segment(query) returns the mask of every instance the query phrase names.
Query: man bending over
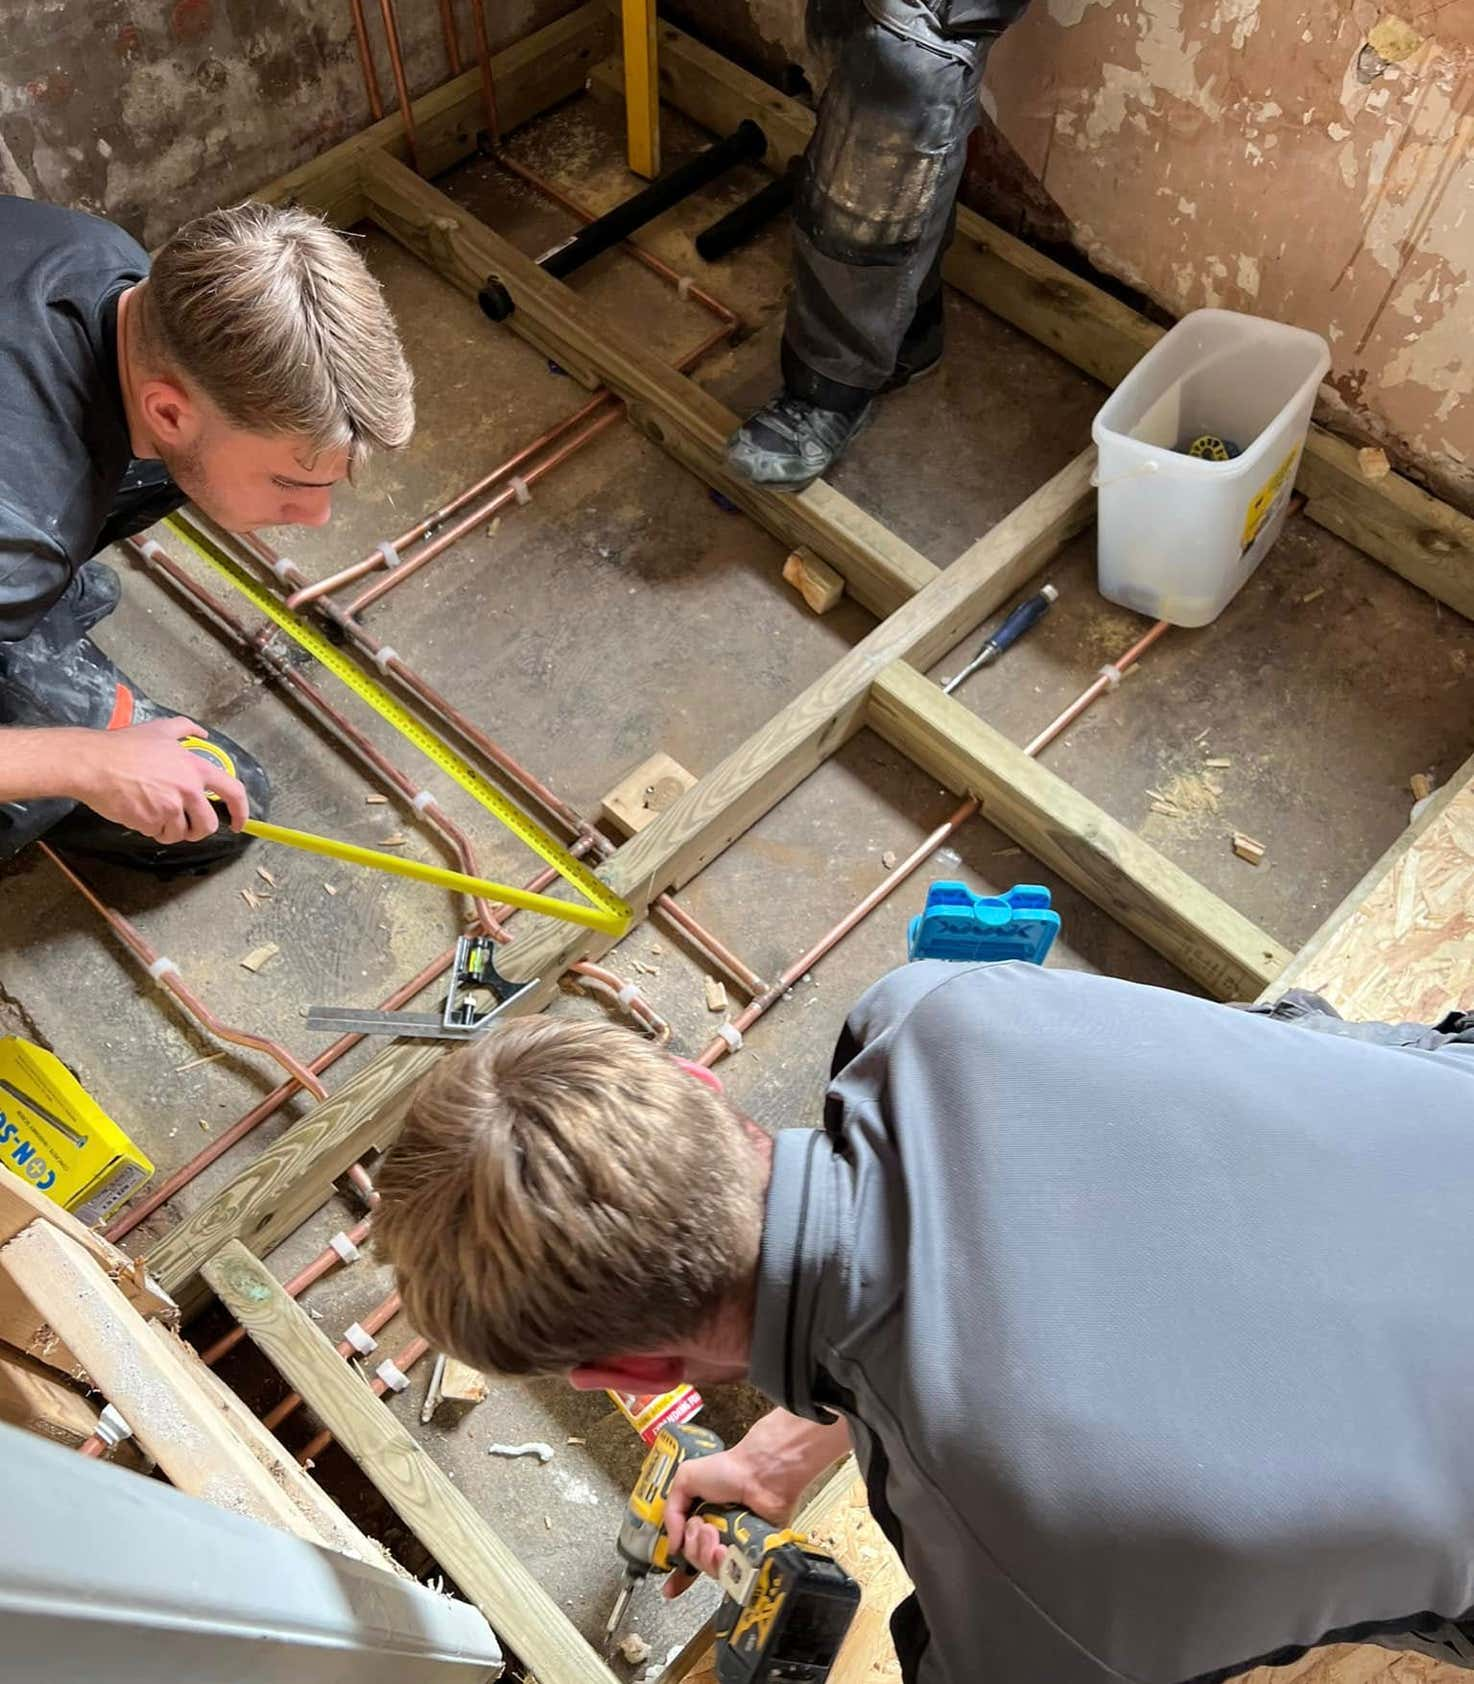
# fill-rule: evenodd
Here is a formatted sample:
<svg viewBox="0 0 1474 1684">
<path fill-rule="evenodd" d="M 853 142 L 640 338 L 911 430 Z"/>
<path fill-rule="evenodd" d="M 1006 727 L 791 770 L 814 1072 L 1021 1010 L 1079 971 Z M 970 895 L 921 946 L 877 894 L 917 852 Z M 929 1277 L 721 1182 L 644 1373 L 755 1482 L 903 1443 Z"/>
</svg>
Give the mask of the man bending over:
<svg viewBox="0 0 1474 1684">
<path fill-rule="evenodd" d="M 697 1500 L 738 1501 L 781 1521 L 809 1481 L 852 1442 L 878 1519 L 917 1587 L 892 1624 L 907 1684 L 1204 1684 L 1328 1641 L 1365 1640 L 1474 1666 L 1474 1222 L 1474 1032 L 1468 1022 L 1368 1035 L 1302 998 L 1289 1023 L 1115 980 L 1021 965 L 919 962 L 890 975 L 860 1000 L 838 1045 L 822 1128 L 788 1128 L 773 1139 L 655 1046 L 606 1024 L 522 1019 L 444 1060 L 418 1090 L 402 1140 L 382 1170 L 375 1227 L 416 1327 L 434 1344 L 481 1368 L 640 1392 L 748 1378 L 780 1405 L 728 1453 L 686 1465 L 675 1483 L 669 1533 L 690 1561 L 710 1571 L 720 1555 L 713 1530 L 686 1518 Z"/>
<path fill-rule="evenodd" d="M 305 211 L 249 203 L 196 218 L 167 241 L 153 265 L 131 236 L 104 220 L 49 204 L 0 196 L 0 691 L 0 860 L 46 834 L 56 846 L 162 872 L 199 868 L 239 852 L 247 811 L 265 815 L 267 774 L 238 744 L 151 699 L 98 649 L 88 634 L 119 602 L 120 584 L 112 568 L 91 558 L 116 540 L 137 534 L 188 499 L 232 533 L 281 524 L 322 525 L 330 518 L 332 491 L 373 449 L 405 445 L 413 430 L 412 382 L 390 314 L 373 278 L 347 242 Z M 235 765 L 236 776 L 182 745 L 189 736 L 209 737 Z"/>
</svg>

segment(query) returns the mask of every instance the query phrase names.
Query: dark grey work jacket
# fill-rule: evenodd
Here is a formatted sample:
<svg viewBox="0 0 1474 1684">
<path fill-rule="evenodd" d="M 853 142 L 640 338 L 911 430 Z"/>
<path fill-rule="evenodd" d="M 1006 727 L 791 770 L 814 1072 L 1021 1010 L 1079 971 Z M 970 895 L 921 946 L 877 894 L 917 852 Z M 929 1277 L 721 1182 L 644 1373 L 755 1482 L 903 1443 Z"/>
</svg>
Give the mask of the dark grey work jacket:
<svg viewBox="0 0 1474 1684">
<path fill-rule="evenodd" d="M 1317 1034 L 1170 992 L 1032 966 L 926 963 L 892 973 L 860 1000 L 839 1047 L 823 1131 L 791 1130 L 777 1137 L 760 1269 L 752 1377 L 775 1400 L 804 1416 L 848 1415 L 876 1515 L 900 1551 L 917 1591 L 897 1620 L 898 1647 L 911 1684 L 1083 1684 L 1118 1678 L 1157 1684 L 1228 1676 L 1260 1657 L 1285 1658 L 1347 1628 L 1424 1629 L 1474 1608 L 1474 1048 L 1400 1050 Z"/>
</svg>

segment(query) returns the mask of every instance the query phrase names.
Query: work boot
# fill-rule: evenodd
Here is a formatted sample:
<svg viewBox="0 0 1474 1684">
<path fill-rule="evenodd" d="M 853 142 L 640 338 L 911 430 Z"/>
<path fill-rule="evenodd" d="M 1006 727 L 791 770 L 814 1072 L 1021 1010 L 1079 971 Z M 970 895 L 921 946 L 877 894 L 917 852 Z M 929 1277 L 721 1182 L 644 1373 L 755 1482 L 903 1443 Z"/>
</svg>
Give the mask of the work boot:
<svg viewBox="0 0 1474 1684">
<path fill-rule="evenodd" d="M 785 389 L 750 417 L 726 444 L 726 460 L 733 470 L 752 483 L 786 491 L 800 491 L 825 474 L 867 424 L 871 407 L 869 400 L 853 410 L 826 409 Z"/>
</svg>

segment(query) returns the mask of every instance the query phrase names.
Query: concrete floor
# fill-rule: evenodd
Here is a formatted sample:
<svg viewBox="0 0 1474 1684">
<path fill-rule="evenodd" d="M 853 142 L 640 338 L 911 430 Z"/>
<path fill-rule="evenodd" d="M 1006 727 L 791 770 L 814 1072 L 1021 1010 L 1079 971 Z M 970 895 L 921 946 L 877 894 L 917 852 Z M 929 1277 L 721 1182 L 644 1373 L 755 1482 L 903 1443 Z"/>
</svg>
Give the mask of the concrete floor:
<svg viewBox="0 0 1474 1684">
<path fill-rule="evenodd" d="M 373 628 L 581 812 L 657 748 L 701 774 L 822 671 L 873 622 L 851 603 L 816 620 L 781 580 L 782 548 L 622 423 L 366 615 Z M 1474 629 L 1335 538 L 1296 520 L 1250 584 L 1212 628 L 1169 634 L 1125 685 L 1046 753 L 1049 765 L 1288 945 L 1299 945 L 1407 822 L 1410 773 L 1451 774 L 1474 745 Z M 229 872 L 164 888 L 94 866 L 84 874 L 177 962 L 223 1018 L 277 1036 L 305 1057 L 327 1045 L 300 1022 L 314 1001 L 373 1004 L 453 940 L 460 910 L 435 892 L 261 846 Z M 249 1053 L 179 1068 L 216 1050 L 152 985 L 39 855 L 14 864 L 0 894 L 4 1022 L 52 1046 L 167 1173 L 275 1085 L 275 1068 Z M 939 376 L 888 401 L 835 477 L 836 486 L 943 565 L 1080 449 L 1103 392 L 1049 352 L 955 296 L 948 304 L 949 356 Z M 275 536 L 314 575 L 368 550 L 584 401 L 584 392 L 381 235 L 366 231 L 364 248 L 402 323 L 419 379 L 421 424 L 413 445 L 344 495 L 330 530 Z M 870 733 L 863 733 L 683 891 L 682 900 L 765 976 L 778 973 L 956 804 Z M 503 1385 L 457 1426 L 422 1429 L 440 1461 L 592 1638 L 615 1591 L 613 1532 L 642 1447 L 606 1400 L 548 1383 Z M 785 1000 L 723 1071 L 733 1097 L 772 1128 L 816 1121 L 830 1050 L 848 1007 L 868 983 L 904 958 L 904 926 L 935 876 L 961 876 L 982 891 L 1043 880 L 1065 918 L 1052 963 L 1186 987 L 1173 969 L 985 824 L 976 821 Z M 368 803 L 378 785 L 146 576 L 128 577 L 124 605 L 98 638 L 148 689 L 230 729 L 272 768 L 278 820 L 370 842 L 399 833 L 417 858 L 446 857 L 404 802 Z M 1025 741 L 1145 627 L 1095 596 L 1088 534 L 1043 572 L 1063 593 L 1049 619 L 998 667 L 972 680 L 960 695 L 1012 739 Z M 741 312 L 742 341 L 704 364 L 700 378 L 737 410 L 765 397 L 773 381 L 785 286 L 784 230 L 710 269 L 692 256 L 692 234 L 759 182 L 740 172 L 646 232 L 648 246 Z M 583 99 L 515 136 L 512 150 L 598 210 L 628 192 L 617 113 Z M 706 334 L 710 319 L 619 253 L 578 276 L 575 287 L 672 359 Z M 643 926 L 607 962 L 639 983 L 674 1026 L 673 1049 L 693 1054 L 712 1034 L 696 963 L 657 925 Z M 534 254 L 568 231 L 569 217 L 494 165 L 475 161 L 443 180 L 444 189 Z M 313 1288 L 305 1302 L 334 1335 L 378 1301 L 388 1284 L 368 1260 Z M 458 790 L 446 802 L 476 840 L 482 869 L 520 881 L 535 864 Z M 417 1568 L 425 1561 L 334 1450 L 319 1472 Z M 637 1601 L 633 1624 L 661 1652 L 687 1635 L 711 1597 L 666 1611 L 653 1590 Z M 307 1224 L 271 1261 L 285 1277 L 356 1214 L 342 1199 Z M 486 1444 L 534 1437 L 558 1447 L 550 1466 L 489 1459 Z M 742 1389 L 710 1400 L 707 1420 L 735 1435 L 758 1405 Z M 264 1406 L 285 1388 L 248 1352 L 231 1377 Z M 175 1200 L 185 1212 L 250 1158 L 247 1144 Z M 347 709 L 396 760 L 414 770 L 414 753 L 353 702 Z M 1202 796 L 1203 760 L 1227 756 L 1216 810 Z M 1259 869 L 1232 855 L 1234 829 L 1267 843 Z M 238 961 L 265 941 L 282 949 L 257 975 Z M 670 115 L 666 142 L 673 159 L 697 135 Z M 396 1408 L 416 1429 L 424 1369 Z M 1175 793 L 1183 819 L 1152 812 L 1152 791 Z M 299 1100 L 260 1130 L 262 1141 L 303 1113 Z M 391 1354 L 412 1336 L 400 1319 L 380 1337 Z M 372 1053 L 367 1047 L 328 1074 L 331 1087 Z M 282 1432 L 295 1445 L 312 1430 L 302 1414 Z M 139 1232 L 142 1243 L 173 1220 L 167 1212 Z M 976 635 L 935 669 L 951 672 Z M 570 997 L 558 1011 L 603 1009 Z"/>
</svg>

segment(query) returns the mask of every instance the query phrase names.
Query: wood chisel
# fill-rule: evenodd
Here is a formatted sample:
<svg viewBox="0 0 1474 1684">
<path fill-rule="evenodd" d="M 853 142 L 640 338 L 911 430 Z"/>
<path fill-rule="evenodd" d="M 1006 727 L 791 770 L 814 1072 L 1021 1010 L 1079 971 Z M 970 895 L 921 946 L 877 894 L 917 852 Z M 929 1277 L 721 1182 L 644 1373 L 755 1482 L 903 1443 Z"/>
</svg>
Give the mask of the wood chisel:
<svg viewBox="0 0 1474 1684">
<path fill-rule="evenodd" d="M 996 660 L 1046 613 L 1060 593 L 1054 585 L 1045 585 L 1042 590 L 1014 609 L 998 629 L 983 645 L 974 659 L 955 676 L 942 685 L 943 693 L 950 695 L 972 674 Z"/>
</svg>

